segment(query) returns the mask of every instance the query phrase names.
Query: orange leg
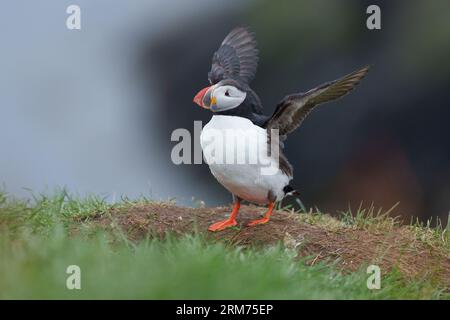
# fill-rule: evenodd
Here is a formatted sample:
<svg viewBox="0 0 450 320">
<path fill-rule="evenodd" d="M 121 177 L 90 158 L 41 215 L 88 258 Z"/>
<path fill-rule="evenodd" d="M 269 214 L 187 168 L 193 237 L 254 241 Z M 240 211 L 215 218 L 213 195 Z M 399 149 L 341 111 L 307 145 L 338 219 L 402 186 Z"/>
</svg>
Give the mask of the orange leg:
<svg viewBox="0 0 450 320">
<path fill-rule="evenodd" d="M 225 220 L 217 222 L 209 226 L 208 230 L 211 231 L 220 231 L 230 227 L 238 225 L 235 219 L 238 213 L 240 206 L 240 202 L 238 199 L 234 204 L 232 212 L 229 218 Z"/>
<path fill-rule="evenodd" d="M 254 220 L 249 223 L 248 226 L 253 226 L 261 224 L 264 224 L 268 222 L 272 213 L 274 208 L 275 202 L 270 202 L 269 205 L 268 210 L 263 218 L 261 219 Z"/>
</svg>

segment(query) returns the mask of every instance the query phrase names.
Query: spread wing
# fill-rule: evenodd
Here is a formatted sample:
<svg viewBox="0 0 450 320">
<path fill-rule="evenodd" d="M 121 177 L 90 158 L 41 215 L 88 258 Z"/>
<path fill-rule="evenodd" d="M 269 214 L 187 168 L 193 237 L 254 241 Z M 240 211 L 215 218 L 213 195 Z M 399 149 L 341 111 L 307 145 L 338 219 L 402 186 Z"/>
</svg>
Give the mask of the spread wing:
<svg viewBox="0 0 450 320">
<path fill-rule="evenodd" d="M 280 168 L 288 177 L 292 178 L 293 174 L 293 170 L 292 166 L 284 155 L 281 150 L 284 146 L 283 142 L 290 133 L 300 126 L 303 121 L 307 116 L 317 105 L 337 99 L 345 95 L 352 90 L 367 73 L 370 67 L 366 66 L 341 78 L 321 85 L 304 93 L 295 94 L 287 96 L 278 104 L 274 113 L 264 126 L 267 130 L 268 138 L 268 151 L 272 143 L 280 146 L 279 155 L 279 162 Z M 272 129 L 278 129 L 278 136 L 272 136 Z"/>
<path fill-rule="evenodd" d="M 341 78 L 321 85 L 304 93 L 294 94 L 287 96 L 278 104 L 274 113 L 265 126 L 270 133 L 270 129 L 278 129 L 281 141 L 287 135 L 300 126 L 303 121 L 312 110 L 321 103 L 325 103 L 339 98 L 345 95 L 353 89 L 368 72 L 370 66 L 366 66 Z"/>
<path fill-rule="evenodd" d="M 258 53 L 257 44 L 253 33 L 243 27 L 237 27 L 228 34 L 223 41 L 219 49 L 214 53 L 212 61 L 212 66 L 208 76 L 210 83 L 214 84 L 224 79 L 233 78 L 231 79 L 239 80 L 247 84 L 253 79 L 256 73 L 258 60 Z"/>
</svg>

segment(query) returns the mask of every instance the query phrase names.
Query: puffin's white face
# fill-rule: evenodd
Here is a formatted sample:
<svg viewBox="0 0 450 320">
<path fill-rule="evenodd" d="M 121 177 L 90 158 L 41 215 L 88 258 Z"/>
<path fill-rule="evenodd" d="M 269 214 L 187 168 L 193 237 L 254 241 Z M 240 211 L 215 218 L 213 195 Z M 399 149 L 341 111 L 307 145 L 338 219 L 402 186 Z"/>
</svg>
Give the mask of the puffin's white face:
<svg viewBox="0 0 450 320">
<path fill-rule="evenodd" d="M 209 109 L 214 112 L 219 112 L 229 110 L 238 107 L 245 100 L 246 96 L 246 92 L 242 91 L 235 87 L 231 85 L 222 85 L 218 84 L 202 89 L 195 97 L 193 101 L 203 108 Z"/>
</svg>

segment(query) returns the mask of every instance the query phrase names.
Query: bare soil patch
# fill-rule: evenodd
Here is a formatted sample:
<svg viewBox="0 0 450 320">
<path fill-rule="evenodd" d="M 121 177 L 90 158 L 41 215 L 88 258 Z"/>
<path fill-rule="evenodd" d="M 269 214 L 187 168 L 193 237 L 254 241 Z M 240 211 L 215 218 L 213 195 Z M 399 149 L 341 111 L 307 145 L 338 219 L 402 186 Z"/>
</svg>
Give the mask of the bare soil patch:
<svg viewBox="0 0 450 320">
<path fill-rule="evenodd" d="M 265 208 L 250 206 L 242 206 L 238 218 L 240 226 L 213 233 L 206 229 L 211 224 L 227 217 L 230 212 L 230 207 L 202 208 L 186 208 L 167 203 L 150 203 L 111 209 L 109 213 L 93 216 L 89 220 L 97 226 L 107 229 L 119 226 L 130 240 L 137 241 L 147 236 L 163 238 L 169 233 L 177 235 L 198 232 L 213 241 L 220 241 L 232 246 L 255 247 L 274 245 L 281 242 L 287 247 L 297 249 L 300 256 L 307 256 L 309 264 L 314 264 L 320 261 L 338 259 L 338 264 L 345 271 L 353 271 L 364 265 L 377 264 L 384 273 L 395 267 L 407 278 L 431 279 L 446 287 L 450 287 L 450 257 L 447 251 L 420 240 L 414 232 L 405 226 L 397 226 L 387 230 L 374 230 L 351 227 L 340 226 L 330 228 L 325 225 L 309 223 L 300 218 L 301 214 L 285 211 L 275 211 L 269 224 L 252 227 L 246 227 L 248 222 L 261 216 Z"/>
</svg>

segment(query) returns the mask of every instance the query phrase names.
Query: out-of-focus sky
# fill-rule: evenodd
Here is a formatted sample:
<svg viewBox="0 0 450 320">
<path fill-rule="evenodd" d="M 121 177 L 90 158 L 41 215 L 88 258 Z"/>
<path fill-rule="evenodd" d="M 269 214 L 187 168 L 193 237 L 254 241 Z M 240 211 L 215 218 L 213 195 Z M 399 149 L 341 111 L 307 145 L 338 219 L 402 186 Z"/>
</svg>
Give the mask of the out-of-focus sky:
<svg viewBox="0 0 450 320">
<path fill-rule="evenodd" d="M 222 4 L 209 1 L 48 1 L 37 2 L 23 1 L 8 1 L 2 4 L 0 16 L 2 46 L 0 60 L 0 104 L 1 108 L 0 127 L 0 179 L 9 193 L 24 196 L 30 195 L 26 188 L 38 192 L 52 189 L 56 186 L 66 186 L 70 190 L 82 193 L 123 194 L 135 197 L 141 194 L 163 197 L 182 195 L 183 187 L 170 182 L 170 170 L 160 170 L 160 162 L 171 160 L 159 153 L 152 135 L 147 133 L 158 121 L 157 106 L 160 98 L 153 85 L 141 82 L 136 73 L 136 61 L 143 42 L 151 42 L 153 38 L 186 24 L 200 13 L 206 14 L 226 8 L 233 4 Z M 78 4 L 81 9 L 82 30 L 70 32 L 66 27 L 66 8 L 71 4 Z M 140 119 L 142 108 L 152 115 L 144 122 Z M 186 107 L 192 103 L 188 99 Z"/>
<path fill-rule="evenodd" d="M 363 65 L 373 64 L 372 71 L 359 87 L 343 100 L 319 108 L 287 142 L 286 151 L 295 168 L 295 181 L 307 206 L 317 206 L 324 211 L 344 210 L 350 205 L 355 208 L 362 201 L 387 208 L 400 201 L 397 214 L 445 218 L 450 210 L 450 92 L 449 88 L 450 72 L 450 3 L 444 0 L 428 1 L 268 1 L 137 1 L 15 1 L 9 0 L 2 3 L 0 14 L 0 37 L 2 41 L 0 59 L 0 182 L 8 193 L 22 197 L 29 196 L 29 188 L 35 192 L 50 192 L 58 185 L 78 194 L 95 193 L 112 198 L 126 195 L 132 198 L 142 194 L 157 199 L 177 198 L 183 204 L 192 204 L 192 197 L 204 200 L 207 205 L 226 204 L 230 197 L 210 175 L 207 166 L 175 166 L 170 161 L 171 130 L 181 127 L 193 130 L 193 120 L 208 121 L 210 115 L 192 104 L 192 96 L 206 84 L 212 54 L 228 31 L 237 25 L 246 25 L 256 32 L 261 52 L 260 67 L 252 86 L 261 97 L 267 113 L 271 113 L 277 102 L 286 94 L 307 90 L 318 84 L 337 78 Z M 382 30 L 371 31 L 366 28 L 366 7 L 377 3 L 381 8 Z M 66 25 L 66 7 L 75 3 L 81 7 L 81 30 L 67 30 Z"/>
</svg>

